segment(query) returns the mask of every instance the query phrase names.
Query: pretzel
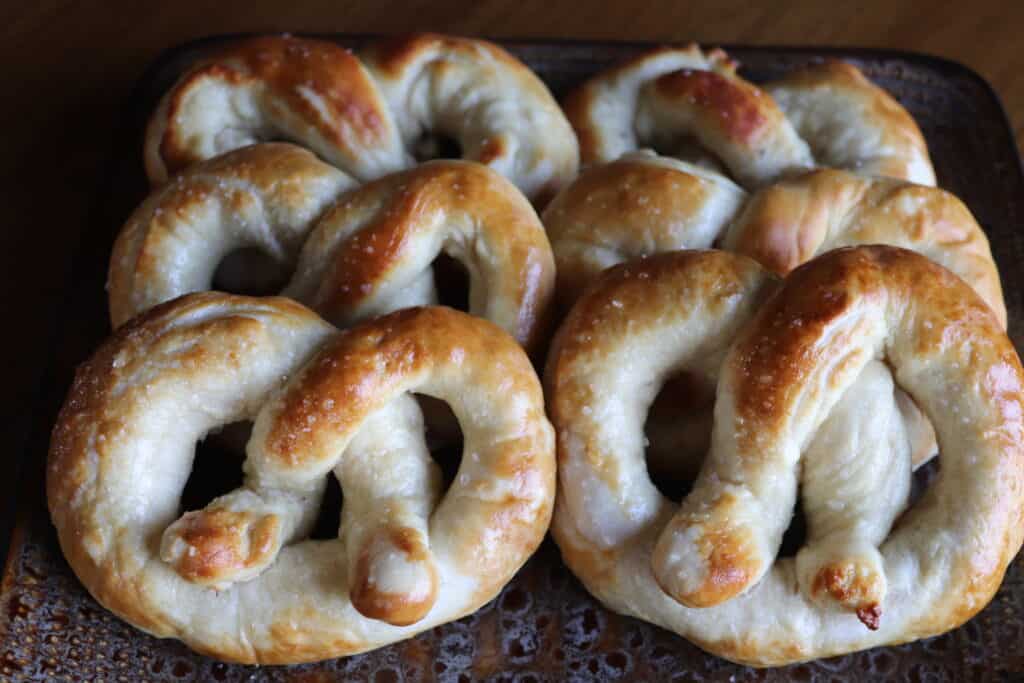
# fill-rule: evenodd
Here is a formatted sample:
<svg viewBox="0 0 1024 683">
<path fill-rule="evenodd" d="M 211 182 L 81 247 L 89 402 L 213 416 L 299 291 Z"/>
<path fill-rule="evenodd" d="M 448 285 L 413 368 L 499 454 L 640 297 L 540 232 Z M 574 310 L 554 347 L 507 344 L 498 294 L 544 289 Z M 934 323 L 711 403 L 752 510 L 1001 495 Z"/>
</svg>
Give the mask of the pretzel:
<svg viewBox="0 0 1024 683">
<path fill-rule="evenodd" d="M 550 203 L 542 215 L 557 261 L 559 298 L 570 304 L 601 271 L 617 263 L 672 249 L 707 248 L 716 245 L 748 255 L 782 276 L 813 257 L 837 247 L 864 244 L 889 244 L 920 252 L 959 275 L 977 291 L 1006 326 L 1006 310 L 998 274 L 986 236 L 965 205 L 948 191 L 888 178 L 869 178 L 832 168 L 809 171 L 775 183 L 749 195 L 722 175 L 686 162 L 647 153 L 633 153 L 611 163 L 588 168 Z"/>
<path fill-rule="evenodd" d="M 553 199 L 542 215 L 555 253 L 560 304 L 565 310 L 600 272 L 615 264 L 669 250 L 720 246 L 752 257 L 781 276 L 799 265 L 835 247 L 883 243 L 913 249 L 948 268 L 974 287 L 1005 326 L 1006 312 L 998 273 L 983 231 L 960 200 L 946 191 L 886 178 L 868 179 L 842 170 L 818 169 L 771 185 L 749 195 L 722 175 L 678 160 L 636 152 L 609 164 L 590 167 Z M 653 468 L 674 478 L 694 473 L 708 446 L 706 435 L 710 434 L 710 388 L 692 379 L 667 383 L 666 394 L 651 408 L 649 457 Z M 925 463 L 935 452 L 934 430 L 909 398 L 897 391 L 897 406 L 911 441 L 915 467 Z M 690 408 L 690 419 L 682 420 L 676 415 L 678 406 Z"/>
<path fill-rule="evenodd" d="M 47 474 L 47 499 L 64 553 L 78 577 L 100 603 L 136 627 L 159 637 L 176 637 L 199 652 L 234 662 L 283 664 L 343 656 L 379 647 L 473 612 L 494 597 L 541 542 L 550 518 L 555 486 L 553 434 L 545 417 L 540 384 L 527 357 L 508 335 L 489 322 L 441 307 L 402 310 L 340 334 L 309 310 L 284 298 L 259 299 L 201 292 L 160 305 L 118 330 L 80 369 L 53 431 Z M 242 487 L 179 517 L 179 498 L 190 472 L 196 440 L 222 424 L 254 418 Z M 410 392 L 421 392 L 451 403 L 465 434 L 465 454 L 451 488 L 441 497 L 439 472 L 423 442 L 421 414 Z M 330 541 L 305 541 L 331 471 L 345 491 L 338 538 Z"/>
<path fill-rule="evenodd" d="M 154 186 L 191 164 L 249 144 L 281 139 L 297 142 L 352 176 L 364 182 L 414 165 L 425 136 L 450 136 L 460 145 L 462 157 L 488 165 L 503 174 L 533 199 L 542 203 L 576 174 L 579 152 L 573 131 L 546 87 L 526 66 L 498 46 L 486 41 L 419 33 L 369 45 L 363 59 L 331 42 L 287 36 L 263 36 L 234 43 L 194 65 L 165 95 L 147 124 L 144 165 Z"/>
<path fill-rule="evenodd" d="M 736 75 L 737 63 L 719 48 L 706 52 L 692 44 L 684 48 L 662 48 L 645 53 L 589 79 L 566 98 L 565 111 L 578 136 L 583 164 L 607 163 L 637 148 L 652 147 L 664 154 L 701 162 L 719 171 L 722 163 L 742 186 L 752 189 L 813 166 L 830 166 L 899 178 L 926 185 L 936 184 L 924 137 L 911 116 L 887 92 L 871 83 L 854 65 L 833 61 L 805 67 L 761 89 Z"/>
<path fill-rule="evenodd" d="M 542 224 L 528 201 L 501 175 L 479 164 L 457 161 L 429 162 L 352 189 L 352 181 L 305 150 L 282 142 L 250 146 L 193 166 L 156 191 L 134 212 L 115 241 L 108 278 L 111 318 L 115 327 L 150 307 L 185 293 L 210 289 L 218 263 L 237 248 L 255 246 L 274 258 L 292 276 L 283 293 L 311 306 L 334 323 L 347 326 L 364 319 L 402 307 L 437 302 L 431 263 L 443 251 L 464 264 L 469 272 L 469 311 L 492 320 L 531 348 L 541 340 L 554 278 L 554 262 Z"/>
<path fill-rule="evenodd" d="M 676 252 L 618 266 L 605 273 L 575 306 L 556 336 L 546 373 L 546 388 L 558 446 L 560 489 L 552 530 L 567 564 L 593 594 L 612 609 L 672 629 L 715 655 L 754 666 L 780 665 L 932 636 L 959 626 L 988 604 L 1021 543 L 1024 481 L 1024 369 L 991 308 L 957 277 L 920 255 L 894 247 L 874 246 L 835 250 L 796 269 L 781 283 L 750 259 L 725 252 Z M 663 377 L 682 366 L 708 374 L 718 380 L 712 448 L 691 493 L 677 506 L 658 493 L 645 473 L 641 419 Z M 911 462 L 900 423 L 884 419 L 893 412 L 892 375 L 937 426 L 942 472 L 920 501 L 894 523 L 907 501 Z M 775 558 L 800 485 L 809 537 L 795 558 Z"/>
</svg>

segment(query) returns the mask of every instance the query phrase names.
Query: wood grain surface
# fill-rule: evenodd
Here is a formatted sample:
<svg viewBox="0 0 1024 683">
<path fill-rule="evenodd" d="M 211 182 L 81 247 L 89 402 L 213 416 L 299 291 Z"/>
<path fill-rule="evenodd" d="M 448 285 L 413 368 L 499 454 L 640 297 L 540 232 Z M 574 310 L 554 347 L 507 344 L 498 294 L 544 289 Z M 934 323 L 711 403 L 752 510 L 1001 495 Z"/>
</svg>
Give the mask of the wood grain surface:
<svg viewBox="0 0 1024 683">
<path fill-rule="evenodd" d="M 701 6 L 691 2 L 563 2 L 556 0 L 514 0 L 402 2 L 297 2 L 240 1 L 147 3 L 118 0 L 87 3 L 46 0 L 19 2 L 0 2 L 0 50 L 6 106 L 1 107 L 0 176 L 5 197 L 0 264 L 4 287 L 3 316 L 12 325 L 2 334 L 9 389 L 0 396 L 0 426 L 18 428 L 40 379 L 55 317 L 75 314 L 60 307 L 69 264 L 101 178 L 121 110 L 137 77 L 162 49 L 189 39 L 223 32 L 280 31 L 387 33 L 426 29 L 499 38 L 564 38 L 641 41 L 885 47 L 928 53 L 963 62 L 989 79 L 1003 99 L 1019 139 L 1024 136 L 1024 58 L 1019 39 L 1024 26 L 1024 1 L 976 0 L 972 2 L 909 2 L 897 0 L 862 0 L 844 3 L 794 2 L 752 3 L 723 0 Z"/>
</svg>

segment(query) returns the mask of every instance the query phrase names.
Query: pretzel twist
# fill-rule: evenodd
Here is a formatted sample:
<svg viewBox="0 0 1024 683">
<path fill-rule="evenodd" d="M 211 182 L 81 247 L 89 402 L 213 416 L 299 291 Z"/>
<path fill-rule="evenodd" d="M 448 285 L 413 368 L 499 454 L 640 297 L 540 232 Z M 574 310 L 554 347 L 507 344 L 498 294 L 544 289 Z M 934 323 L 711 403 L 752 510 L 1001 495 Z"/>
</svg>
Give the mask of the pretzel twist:
<svg viewBox="0 0 1024 683">
<path fill-rule="evenodd" d="M 936 635 L 962 624 L 990 601 L 1021 542 L 1024 510 L 1024 370 L 998 319 L 958 277 L 913 252 L 882 246 L 839 249 L 798 268 L 780 284 L 752 260 L 724 252 L 675 252 L 612 268 L 577 302 L 555 339 L 545 378 L 558 443 L 560 491 L 552 530 L 568 565 L 607 606 L 676 631 L 714 654 L 755 666 L 780 665 Z M 678 506 L 660 495 L 644 469 L 642 419 L 662 380 L 681 368 L 708 373 L 718 380 L 711 450 L 691 493 Z M 893 379 L 910 394 L 936 427 L 943 469 L 924 497 L 896 522 L 907 501 L 911 461 L 900 422 L 892 421 Z M 776 558 L 800 485 L 805 505 L 809 538 L 794 560 Z"/>
<path fill-rule="evenodd" d="M 501 589 L 542 540 L 550 518 L 555 484 L 552 431 L 544 415 L 541 387 L 528 359 L 512 338 L 491 323 L 444 308 L 409 308 L 340 334 L 310 311 L 289 300 L 200 293 L 158 306 L 117 331 L 80 370 L 53 432 L 47 475 L 47 498 L 64 554 L 81 580 L 100 603 L 139 628 L 158 636 L 179 638 L 198 651 L 228 660 L 255 663 L 288 663 L 338 657 L 385 645 L 478 609 Z M 192 465 L 195 442 L 218 425 L 254 418 L 242 487 L 180 517 L 179 499 Z M 441 497 L 439 472 L 424 444 L 422 418 L 411 391 L 448 401 L 463 427 L 465 454 L 451 488 Z M 303 541 L 316 517 L 328 474 L 333 472 L 345 492 L 338 540 Z"/>
<path fill-rule="evenodd" d="M 579 138 L 583 164 L 608 163 L 637 148 L 651 147 L 666 154 L 727 170 L 742 185 L 751 190 L 791 173 L 817 166 L 844 168 L 871 175 L 890 176 L 929 186 L 936 183 L 925 140 L 910 114 L 881 88 L 870 82 L 854 65 L 832 60 L 810 65 L 759 88 L 736 75 L 737 63 L 719 49 L 703 52 L 697 45 L 681 48 L 663 48 L 648 52 L 591 78 L 566 98 L 565 111 Z"/>
<path fill-rule="evenodd" d="M 574 132 L 544 84 L 521 62 L 490 41 L 418 33 L 373 44 L 359 57 L 331 42 L 285 36 L 265 36 L 234 43 L 196 64 L 165 94 L 149 121 L 145 142 L 145 168 L 155 186 L 189 165 L 252 143 L 284 139 L 299 143 L 348 174 L 364 182 L 414 165 L 424 135 L 449 136 L 459 144 L 462 157 L 488 165 L 504 175 L 532 199 L 542 203 L 576 174 L 579 154 Z"/>
</svg>

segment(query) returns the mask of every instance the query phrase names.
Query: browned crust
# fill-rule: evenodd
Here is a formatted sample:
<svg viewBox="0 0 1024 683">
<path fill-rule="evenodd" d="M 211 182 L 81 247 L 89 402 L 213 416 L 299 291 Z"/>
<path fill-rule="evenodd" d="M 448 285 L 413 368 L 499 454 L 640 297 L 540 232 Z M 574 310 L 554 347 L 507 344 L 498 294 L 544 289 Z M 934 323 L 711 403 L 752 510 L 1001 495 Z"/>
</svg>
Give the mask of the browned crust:
<svg viewBox="0 0 1024 683">
<path fill-rule="evenodd" d="M 741 293 L 741 283 L 762 270 L 755 262 L 745 257 L 716 250 L 684 250 L 654 255 L 631 262 L 620 264 L 605 271 L 587 288 L 568 314 L 559 329 L 550 348 L 545 376 L 552 410 L 587 404 L 582 396 L 567 396 L 555 387 L 568 378 L 568 365 L 575 359 L 598 351 L 606 338 L 655 324 L 664 315 L 660 303 L 687 288 L 696 291 L 715 288 L 719 299 L 728 299 L 731 293 Z"/>
<path fill-rule="evenodd" d="M 172 343 L 182 336 L 175 328 L 178 321 L 187 321 L 183 334 L 197 338 L 217 332 L 242 340 L 259 334 L 260 323 L 244 314 L 254 303 L 253 299 L 210 292 L 187 295 L 154 307 L 122 326 L 76 371 L 75 378 L 59 414 L 51 436 L 46 475 L 47 504 L 64 555 L 82 582 L 99 603 L 133 624 L 159 636 L 177 635 L 177 625 L 152 612 L 141 578 L 132 569 L 132 559 L 107 555 L 98 563 L 90 549 L 103 548 L 102 530 L 87 510 L 91 502 L 83 499 L 96 466 L 88 457 L 93 434 L 98 458 L 104 458 L 105 448 L 123 429 L 125 418 L 117 409 L 115 387 L 146 364 L 151 348 L 168 336 Z M 310 311 L 294 301 L 282 298 L 264 298 L 255 303 L 260 310 L 295 324 L 322 322 Z M 190 642 L 191 647 L 227 660 L 253 662 L 253 652 L 233 651 L 222 649 L 225 644 L 206 645 Z M 176 356 L 184 373 L 212 362 L 200 344 Z M 196 322 L 188 321 L 191 313 L 200 313 L 220 304 L 235 312 Z M 232 351 L 221 356 L 237 363 Z"/>
<path fill-rule="evenodd" d="M 530 204 L 509 181 L 485 166 L 461 161 L 440 161 L 428 163 L 366 184 L 324 217 L 325 225 L 335 221 L 362 197 L 382 197 L 381 208 L 372 219 L 339 247 L 332 258 L 332 266 L 318 290 L 327 294 L 319 303 L 325 311 L 351 311 L 368 298 L 380 284 L 386 282 L 396 265 L 409 256 L 411 238 L 449 215 L 471 215 L 481 243 L 488 245 L 491 258 L 501 257 L 503 269 L 516 274 L 499 287 L 497 282 L 488 283 L 488 296 L 503 297 L 516 312 L 514 335 L 528 350 L 535 351 L 543 342 L 547 328 L 548 308 L 554 290 L 555 264 L 543 226 Z"/>
<path fill-rule="evenodd" d="M 887 295 L 902 302 L 913 301 L 918 314 L 911 334 L 922 356 L 968 347 L 980 365 L 1000 371 L 985 372 L 977 389 L 997 406 L 992 424 L 1009 423 L 985 432 L 1003 454 L 995 464 L 997 485 L 992 488 L 989 535 L 970 539 L 977 553 L 962 552 L 949 574 L 951 592 L 932 609 L 911 620 L 903 632 L 891 635 L 890 645 L 943 633 L 964 623 L 986 605 L 998 587 L 1006 567 L 1020 546 L 1022 515 L 1020 492 L 1024 487 L 1024 472 L 1021 467 L 1021 362 L 991 310 L 957 277 L 912 251 L 879 246 L 835 250 L 793 271 L 779 292 L 767 300 L 734 347 L 728 370 L 738 378 L 732 388 L 739 404 L 737 414 L 749 424 L 755 418 L 761 431 L 778 429 L 783 412 L 785 388 L 800 380 L 807 366 L 818 364 L 829 348 L 817 349 L 814 341 L 822 338 L 822 328 L 868 300 Z M 574 308 L 556 339 L 545 380 L 556 425 L 572 414 L 574 404 L 587 397 L 575 394 L 563 400 L 565 369 L 578 349 L 588 348 L 587 334 L 608 328 L 617 313 L 606 314 L 590 300 L 608 305 L 613 280 L 628 281 L 630 271 L 645 268 L 648 261 L 620 266 L 602 276 Z M 770 636 L 748 629 L 713 640 L 702 638 L 699 632 L 684 631 L 684 636 L 706 650 L 736 662 L 762 666 L 781 665 L 848 652 L 841 642 L 831 643 L 826 650 L 814 650 L 812 640 Z M 605 552 L 588 544 L 561 501 L 552 530 L 567 563 L 597 595 L 612 593 L 621 602 L 616 573 L 623 547 Z M 855 599 L 860 588 L 844 572 L 828 572 L 816 578 L 816 590 L 828 590 L 840 599 Z M 881 608 L 866 595 L 856 614 L 869 630 L 880 626 Z M 601 320 L 594 327 L 575 318 Z M 623 302 L 621 290 L 613 295 Z"/>
<path fill-rule="evenodd" d="M 160 269 L 166 267 L 162 253 L 167 242 L 176 243 L 183 238 L 177 234 L 182 225 L 214 194 L 219 194 L 227 210 L 240 213 L 258 197 L 273 196 L 276 207 L 295 210 L 310 202 L 310 184 L 338 173 L 305 148 L 285 143 L 264 143 L 235 150 L 189 167 L 171 182 L 156 190 L 135 210 L 118 234 L 113 246 L 107 274 L 108 302 L 112 324 L 116 329 L 138 312 L 133 298 L 136 288 L 151 280 Z"/>
<path fill-rule="evenodd" d="M 206 79 L 220 80 L 230 85 L 259 84 L 269 89 L 327 140 L 338 146 L 347 146 L 341 125 L 353 133 L 361 144 L 368 146 L 384 144 L 389 133 L 388 118 L 376 87 L 359 60 L 350 52 L 331 42 L 288 36 L 261 36 L 232 44 L 202 63 L 183 77 L 168 94 L 168 106 L 157 114 L 171 123 L 180 113 L 184 102 L 195 85 Z M 159 147 L 169 175 L 199 160 L 190 152 L 176 125 L 166 125 Z M 300 87 L 313 91 L 321 97 L 329 112 L 327 118 L 300 93 Z"/>
<path fill-rule="evenodd" d="M 699 47 L 695 42 L 682 47 L 662 46 L 643 53 L 614 66 L 593 76 L 563 98 L 562 108 L 578 138 L 581 163 L 590 164 L 599 161 L 597 126 L 592 119 L 594 102 L 602 84 L 616 79 L 637 68 L 645 62 L 666 54 L 683 53 L 695 54 L 701 52 Z M 734 74 L 740 64 L 719 48 L 715 48 L 703 54 L 717 72 L 723 74 Z"/>
<path fill-rule="evenodd" d="M 373 557 L 370 553 L 372 542 L 367 542 L 360 552 L 356 565 L 355 575 L 351 584 L 350 595 L 354 607 L 365 616 L 399 626 L 410 625 L 422 619 L 430 610 L 437 598 L 438 578 L 432 555 L 417 532 L 406 527 L 388 527 L 383 531 L 390 546 L 405 556 L 407 562 L 417 564 L 426 569 L 430 577 L 431 589 L 419 599 L 412 599 L 407 594 L 387 592 L 378 589 L 370 579 L 371 564 Z"/>
<path fill-rule="evenodd" d="M 235 576 L 239 571 L 265 563 L 272 558 L 280 544 L 280 519 L 275 515 L 265 515 L 253 520 L 251 514 L 222 509 L 187 512 L 174 526 L 175 535 L 196 552 L 184 552 L 173 564 L 176 571 L 185 579 L 203 584 L 215 584 L 226 576 Z"/>
<path fill-rule="evenodd" d="M 911 300 L 928 302 L 933 318 L 948 320 L 949 324 L 915 330 L 922 352 L 941 348 L 950 342 L 941 335 L 967 334 L 968 324 L 982 326 L 995 340 L 1001 336 L 1001 326 L 990 308 L 954 274 L 914 252 L 892 247 L 876 246 L 839 249 L 828 253 L 794 270 L 787 278 L 783 296 L 776 297 L 759 314 L 753 328 L 762 332 L 745 336 L 735 345 L 733 366 L 743 388 L 737 390 L 737 415 L 769 428 L 783 421 L 790 393 L 803 384 L 810 368 L 823 366 L 823 358 L 831 353 L 831 345 L 816 345 L 815 341 L 826 337 L 825 328 L 841 318 L 855 305 L 867 299 L 877 300 L 889 291 Z M 772 328 L 789 330 L 785 335 L 763 333 Z M 929 291 L 919 291 L 922 281 L 935 288 Z M 1005 360 L 1019 366 L 1014 353 Z M 791 320 L 800 320 L 798 327 L 790 325 Z"/>
<path fill-rule="evenodd" d="M 713 193 L 708 181 L 682 171 L 637 159 L 622 159 L 606 164 L 596 165 L 586 169 L 549 204 L 542 215 L 555 253 L 557 268 L 555 293 L 564 309 L 579 297 L 585 287 L 597 274 L 578 252 L 581 248 L 606 249 L 621 253 L 625 260 L 648 255 L 639 251 L 638 247 L 667 251 L 691 246 L 680 242 L 682 219 L 698 214 Z"/>
<path fill-rule="evenodd" d="M 655 81 L 654 87 L 659 94 L 667 98 L 684 101 L 699 108 L 708 118 L 708 123 L 719 129 L 727 138 L 745 146 L 753 145 L 782 119 L 781 111 L 777 116 L 769 117 L 767 113 L 775 109 L 774 103 L 755 87 L 735 77 L 728 77 L 715 72 L 701 70 L 683 69 L 662 76 Z"/>
<path fill-rule="evenodd" d="M 840 564 L 832 564 L 820 569 L 812 581 L 811 594 L 817 596 L 826 593 L 849 610 L 853 609 L 861 621 L 871 630 L 877 630 L 880 625 L 882 609 L 876 598 L 877 592 L 874 577 L 869 578 L 860 572 L 860 568 L 853 561 Z"/>
<path fill-rule="evenodd" d="M 712 309 L 745 292 L 745 288 L 764 272 L 754 261 L 728 252 L 687 250 L 659 254 L 609 268 L 590 285 L 569 311 L 555 336 L 549 351 L 544 377 L 549 412 L 555 425 L 560 460 L 569 451 L 568 432 L 560 427 L 580 419 L 583 408 L 594 403 L 596 387 L 579 377 L 586 372 L 578 365 L 603 356 L 609 340 L 631 336 L 663 322 L 666 306 L 688 306 L 699 300 Z M 603 445 L 589 440 L 583 447 L 589 452 L 600 452 Z"/>
<path fill-rule="evenodd" d="M 942 189 L 914 184 L 891 178 L 867 178 L 836 169 L 818 169 L 767 187 L 754 194 L 729 231 L 726 247 L 755 259 L 774 273 L 785 275 L 829 247 L 829 239 L 850 243 L 903 243 L 937 261 L 942 254 L 947 266 L 965 280 L 992 308 L 1005 327 L 1006 315 L 999 275 L 984 232 L 962 201 Z M 844 234 L 828 236 L 827 227 L 842 218 Z M 903 214 L 900 207 L 904 204 L 915 207 L 911 215 Z"/>
<path fill-rule="evenodd" d="M 118 408 L 116 390 L 146 366 L 155 350 L 174 350 L 174 372 L 193 373 L 212 362 L 210 346 L 216 346 L 218 362 L 241 363 L 232 346 L 193 343 L 207 335 L 225 336 L 246 346 L 260 333 L 260 323 L 253 314 L 279 316 L 282 324 L 300 327 L 309 324 L 328 329 L 310 310 L 283 298 L 252 299 L 216 293 L 198 293 L 156 306 L 119 329 L 79 370 L 54 430 L 47 470 L 47 501 L 65 555 L 83 583 L 100 603 L 136 626 L 161 637 L 179 637 L 196 650 L 224 660 L 251 663 L 291 663 L 359 653 L 376 645 L 362 632 L 336 620 L 299 595 L 294 608 L 277 611 L 257 647 L 234 634 L 198 641 L 178 622 L 155 609 L 149 599 L 141 560 L 104 545 L 102 522 L 87 511 L 93 503 L 79 497 L 90 496 L 92 435 L 119 432 L 127 416 Z M 450 561 L 461 572 L 480 575 L 479 593 L 465 599 L 466 605 L 481 604 L 493 596 L 542 540 L 551 512 L 554 495 L 554 467 L 550 429 L 544 417 L 539 382 L 523 352 L 509 336 L 490 323 L 447 309 L 410 309 L 374 322 L 363 332 L 351 332 L 338 345 L 344 354 L 351 350 L 355 367 L 361 369 L 381 349 L 412 373 L 418 368 L 404 365 L 393 355 L 408 350 L 399 338 L 408 333 L 420 338 L 422 353 L 416 358 L 480 364 L 482 381 L 511 380 L 504 386 L 535 407 L 524 415 L 523 434 L 502 444 L 502 449 L 492 461 L 495 476 L 509 481 L 508 495 L 483 502 L 474 519 L 459 519 L 459 528 L 447 530 L 454 553 Z M 241 521 L 228 512 L 214 520 L 187 520 L 189 540 L 211 551 L 206 554 L 232 564 L 237 557 L 236 547 L 223 544 L 221 534 L 206 521 L 223 521 L 230 527 Z M 374 604 L 392 612 L 395 622 L 414 621 L 414 605 L 397 605 L 378 600 Z M 389 536 L 395 546 L 417 558 L 425 550 L 400 533 Z M 195 575 L 205 575 L 225 562 L 211 562 L 193 567 Z M 263 548 L 264 530 L 258 530 L 253 548 Z M 98 444 L 94 452 L 102 461 L 105 446 Z"/>
<path fill-rule="evenodd" d="M 704 608 L 720 604 L 739 595 L 761 574 L 762 568 L 752 539 L 748 533 L 728 525 L 713 527 L 704 524 L 696 549 L 705 564 L 706 572 L 704 580 L 696 590 L 681 592 L 671 585 L 662 582 L 660 573 L 655 572 L 654 577 L 666 594 L 687 607 Z M 727 496 L 723 501 L 716 501 L 712 515 L 721 518 L 721 509 L 736 504 L 735 500 Z M 655 549 L 655 557 L 659 554 L 660 543 Z"/>
<path fill-rule="evenodd" d="M 275 411 L 275 420 L 266 437 L 266 453 L 287 467 L 301 467 L 312 464 L 317 436 L 306 427 L 315 423 L 320 434 L 348 434 L 401 387 L 412 387 L 420 376 L 452 366 L 470 368 L 473 381 L 481 386 L 503 387 L 496 401 L 511 395 L 527 396 L 539 408 L 543 403 L 540 387 L 528 358 L 510 336 L 491 323 L 444 307 L 403 309 L 358 326 L 336 337 L 301 371 Z M 554 462 L 550 458 L 550 429 L 541 409 L 523 424 L 520 436 L 493 444 L 487 467 L 494 481 L 507 483 L 508 494 L 498 498 L 482 497 L 473 499 L 474 514 L 446 532 L 452 537 L 447 546 L 458 550 L 455 565 L 482 578 L 481 592 L 491 592 L 507 573 L 508 557 L 527 557 L 541 541 L 537 530 L 548 527 L 553 501 L 544 497 L 542 491 L 554 489 Z M 330 410 L 326 405 L 345 405 L 346 411 Z"/>
</svg>

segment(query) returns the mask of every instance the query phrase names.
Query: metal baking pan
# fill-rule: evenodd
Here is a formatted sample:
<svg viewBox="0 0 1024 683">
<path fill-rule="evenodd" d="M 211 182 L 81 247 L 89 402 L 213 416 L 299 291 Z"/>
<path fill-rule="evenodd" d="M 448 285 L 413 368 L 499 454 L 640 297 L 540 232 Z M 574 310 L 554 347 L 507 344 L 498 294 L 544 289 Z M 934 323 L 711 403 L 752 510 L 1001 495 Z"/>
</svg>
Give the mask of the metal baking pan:
<svg viewBox="0 0 1024 683">
<path fill-rule="evenodd" d="M 237 37 L 218 36 L 171 48 L 149 67 L 126 106 L 121 128 L 106 171 L 106 182 L 82 234 L 73 271 L 67 274 L 66 296 L 55 317 L 51 363 L 38 381 L 39 398 L 20 425 L 8 475 L 0 485 L 0 501 L 18 501 L 0 521 L 0 532 L 11 536 L 0 591 L 0 680 L 134 681 L 163 680 L 243 681 L 248 680 L 301 681 L 366 680 L 378 681 L 711 680 L 1009 680 L 1024 676 L 1024 561 L 1013 562 L 993 603 L 962 628 L 929 640 L 778 669 L 753 670 L 706 654 L 683 639 L 651 625 L 608 612 L 590 597 L 564 566 L 549 539 L 498 598 L 473 615 L 388 647 L 359 656 L 306 665 L 262 668 L 223 664 L 195 654 L 176 641 L 150 638 L 104 610 L 85 592 L 63 559 L 45 508 L 42 482 L 50 429 L 76 364 L 84 360 L 109 331 L 104 288 L 105 271 L 112 242 L 123 221 L 147 191 L 140 155 L 143 124 L 159 97 L 196 57 Z M 827 56 L 849 60 L 897 97 L 917 119 L 927 139 L 941 186 L 961 196 L 988 233 L 1003 279 L 1012 340 L 1021 351 L 1024 331 L 1024 235 L 1017 229 L 1024 218 L 1024 176 L 1010 126 L 995 93 L 979 75 L 956 63 L 910 53 L 860 49 L 807 49 L 725 46 L 743 65 L 741 73 L 755 82 L 778 77 L 791 69 Z M 502 42 L 533 68 L 559 96 L 589 75 L 652 46 L 645 44 L 574 42 Z M 326 36 L 356 48 L 365 37 Z"/>
</svg>

